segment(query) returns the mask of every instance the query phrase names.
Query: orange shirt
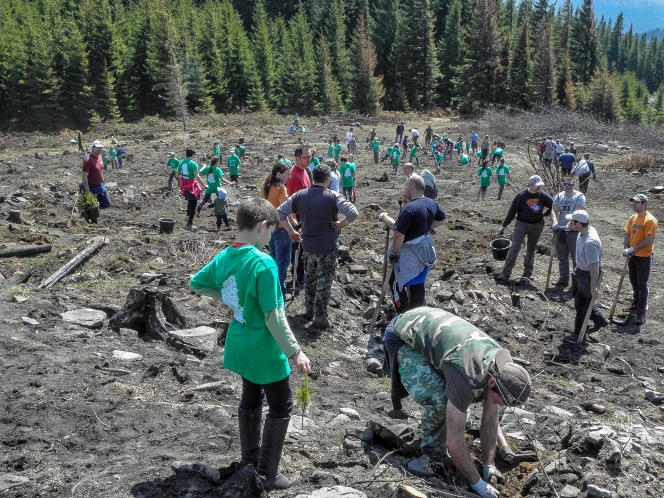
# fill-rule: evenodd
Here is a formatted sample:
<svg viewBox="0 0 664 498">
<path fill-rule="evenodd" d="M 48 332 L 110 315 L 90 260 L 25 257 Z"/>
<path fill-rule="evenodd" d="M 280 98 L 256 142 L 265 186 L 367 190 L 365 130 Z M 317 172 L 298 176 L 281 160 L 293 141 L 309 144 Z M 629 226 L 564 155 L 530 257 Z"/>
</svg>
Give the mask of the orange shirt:
<svg viewBox="0 0 664 498">
<path fill-rule="evenodd" d="M 658 223 L 657 219 L 648 212 L 642 216 L 635 214 L 630 217 L 625 227 L 625 231 L 629 236 L 630 240 L 629 244 L 631 248 L 643 241 L 647 236 L 651 235 L 655 236 L 657 231 Z M 651 245 L 636 251 L 633 254 L 638 257 L 649 257 L 653 252 L 654 243 Z"/>
<path fill-rule="evenodd" d="M 267 198 L 267 199 L 276 209 L 289 197 L 288 192 L 286 186 L 282 185 L 278 187 L 271 184 Z M 283 228 L 283 224 L 280 224 L 280 228 Z"/>
</svg>

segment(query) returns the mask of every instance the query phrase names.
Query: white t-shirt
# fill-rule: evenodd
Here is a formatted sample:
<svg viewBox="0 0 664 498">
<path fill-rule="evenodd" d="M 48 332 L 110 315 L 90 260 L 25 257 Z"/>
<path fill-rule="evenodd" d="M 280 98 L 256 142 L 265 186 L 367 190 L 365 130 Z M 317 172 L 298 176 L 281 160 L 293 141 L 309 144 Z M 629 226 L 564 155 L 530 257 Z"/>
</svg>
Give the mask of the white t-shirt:
<svg viewBox="0 0 664 498">
<path fill-rule="evenodd" d="M 565 218 L 566 215 L 571 213 L 578 209 L 585 207 L 586 201 L 584 194 L 578 191 L 574 190 L 571 195 L 567 196 L 564 191 L 557 194 L 553 200 L 553 206 L 559 206 L 560 210 L 558 217 L 558 225 L 567 225 L 568 222 Z"/>
<path fill-rule="evenodd" d="M 346 136 L 346 144 L 349 145 L 350 141 L 353 136 L 353 134 L 352 132 L 348 132 Z"/>
<path fill-rule="evenodd" d="M 331 190 L 337 192 L 339 191 L 340 178 L 340 174 L 337 170 L 333 170 L 332 172 L 331 170 L 331 180 L 329 188 Z"/>
<path fill-rule="evenodd" d="M 412 129 L 411 132 L 412 137 L 415 138 L 420 136 L 419 132 L 415 129 Z"/>
<path fill-rule="evenodd" d="M 562 154 L 564 150 L 564 148 L 562 144 L 558 143 L 556 145 L 556 152 L 560 154 Z"/>
<path fill-rule="evenodd" d="M 579 269 L 589 271 L 591 264 L 599 262 L 601 267 L 602 244 L 598 234 L 594 227 L 590 226 L 588 228 L 588 233 L 583 237 L 579 232 L 576 244 L 576 264 Z"/>
</svg>

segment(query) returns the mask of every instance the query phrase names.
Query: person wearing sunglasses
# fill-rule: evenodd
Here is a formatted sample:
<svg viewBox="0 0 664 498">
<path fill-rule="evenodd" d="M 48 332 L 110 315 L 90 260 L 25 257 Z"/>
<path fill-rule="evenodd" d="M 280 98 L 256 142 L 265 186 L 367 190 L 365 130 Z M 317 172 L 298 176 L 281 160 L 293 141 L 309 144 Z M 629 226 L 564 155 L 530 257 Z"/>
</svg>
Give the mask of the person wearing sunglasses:
<svg viewBox="0 0 664 498">
<path fill-rule="evenodd" d="M 556 256 L 558 260 L 559 272 L 559 279 L 554 286 L 564 288 L 569 287 L 570 273 L 569 259 L 572 258 L 572 268 L 576 267 L 576 260 L 575 255 L 576 249 L 577 233 L 568 228 L 568 222 L 566 216 L 585 207 L 586 201 L 584 194 L 573 189 L 575 185 L 572 177 L 565 177 L 563 181 L 564 190 L 555 196 L 553 202 L 553 211 L 558 218 L 557 223 L 552 225 L 552 229 L 555 233 L 556 238 Z"/>
<path fill-rule="evenodd" d="M 530 376 L 524 368 L 513 361 L 510 353 L 489 336 L 464 319 L 438 308 L 420 307 L 396 316 L 387 327 L 383 342 L 386 357 L 382 368 L 390 376 L 392 408 L 388 415 L 393 418 L 407 418 L 401 400 L 410 395 L 423 409 L 421 424 L 423 432 L 421 447 L 423 453 L 436 458 L 450 456 L 458 470 L 465 475 L 475 493 L 482 497 L 496 497 L 500 494 L 488 481 L 493 477 L 501 481 L 503 477 L 494 465 L 500 406 L 514 407 L 528 401 L 532 389 Z M 482 403 L 483 409 L 480 431 L 483 463 L 482 475 L 477 471 L 464 438 L 467 411 L 472 403 Z"/>
</svg>

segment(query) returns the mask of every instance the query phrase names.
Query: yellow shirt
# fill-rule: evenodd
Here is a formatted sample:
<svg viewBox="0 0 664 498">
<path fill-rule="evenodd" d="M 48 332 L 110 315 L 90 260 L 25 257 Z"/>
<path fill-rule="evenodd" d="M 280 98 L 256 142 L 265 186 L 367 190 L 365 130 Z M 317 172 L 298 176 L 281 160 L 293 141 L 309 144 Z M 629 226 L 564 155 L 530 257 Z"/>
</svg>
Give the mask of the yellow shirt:
<svg viewBox="0 0 664 498">
<path fill-rule="evenodd" d="M 651 235 L 655 236 L 657 231 L 658 223 L 657 219 L 648 212 L 642 216 L 635 214 L 630 217 L 625 227 L 625 231 L 629 236 L 630 240 L 629 245 L 632 247 L 642 242 L 647 236 Z M 654 243 L 650 245 L 634 252 L 633 255 L 639 257 L 649 257 L 653 252 Z"/>
</svg>

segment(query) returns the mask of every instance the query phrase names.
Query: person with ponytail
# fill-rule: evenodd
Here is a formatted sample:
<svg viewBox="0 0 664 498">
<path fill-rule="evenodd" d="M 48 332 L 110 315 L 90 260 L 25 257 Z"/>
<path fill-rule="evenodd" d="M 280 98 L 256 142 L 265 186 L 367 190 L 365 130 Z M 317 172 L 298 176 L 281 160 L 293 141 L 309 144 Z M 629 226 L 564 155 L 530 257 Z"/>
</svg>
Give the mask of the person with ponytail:
<svg viewBox="0 0 664 498">
<path fill-rule="evenodd" d="M 282 162 L 278 162 L 274 164 L 270 175 L 263 180 L 261 187 L 261 197 L 267 200 L 276 208 L 288 199 L 289 195 L 286 186 L 291 174 L 291 170 L 290 166 Z M 292 242 L 290 236 L 281 223 L 278 228 L 274 231 L 269 242 L 269 250 L 271 255 L 277 264 L 279 281 L 284 298 L 286 294 L 285 282 L 288 272 L 288 268 L 290 261 Z"/>
</svg>

